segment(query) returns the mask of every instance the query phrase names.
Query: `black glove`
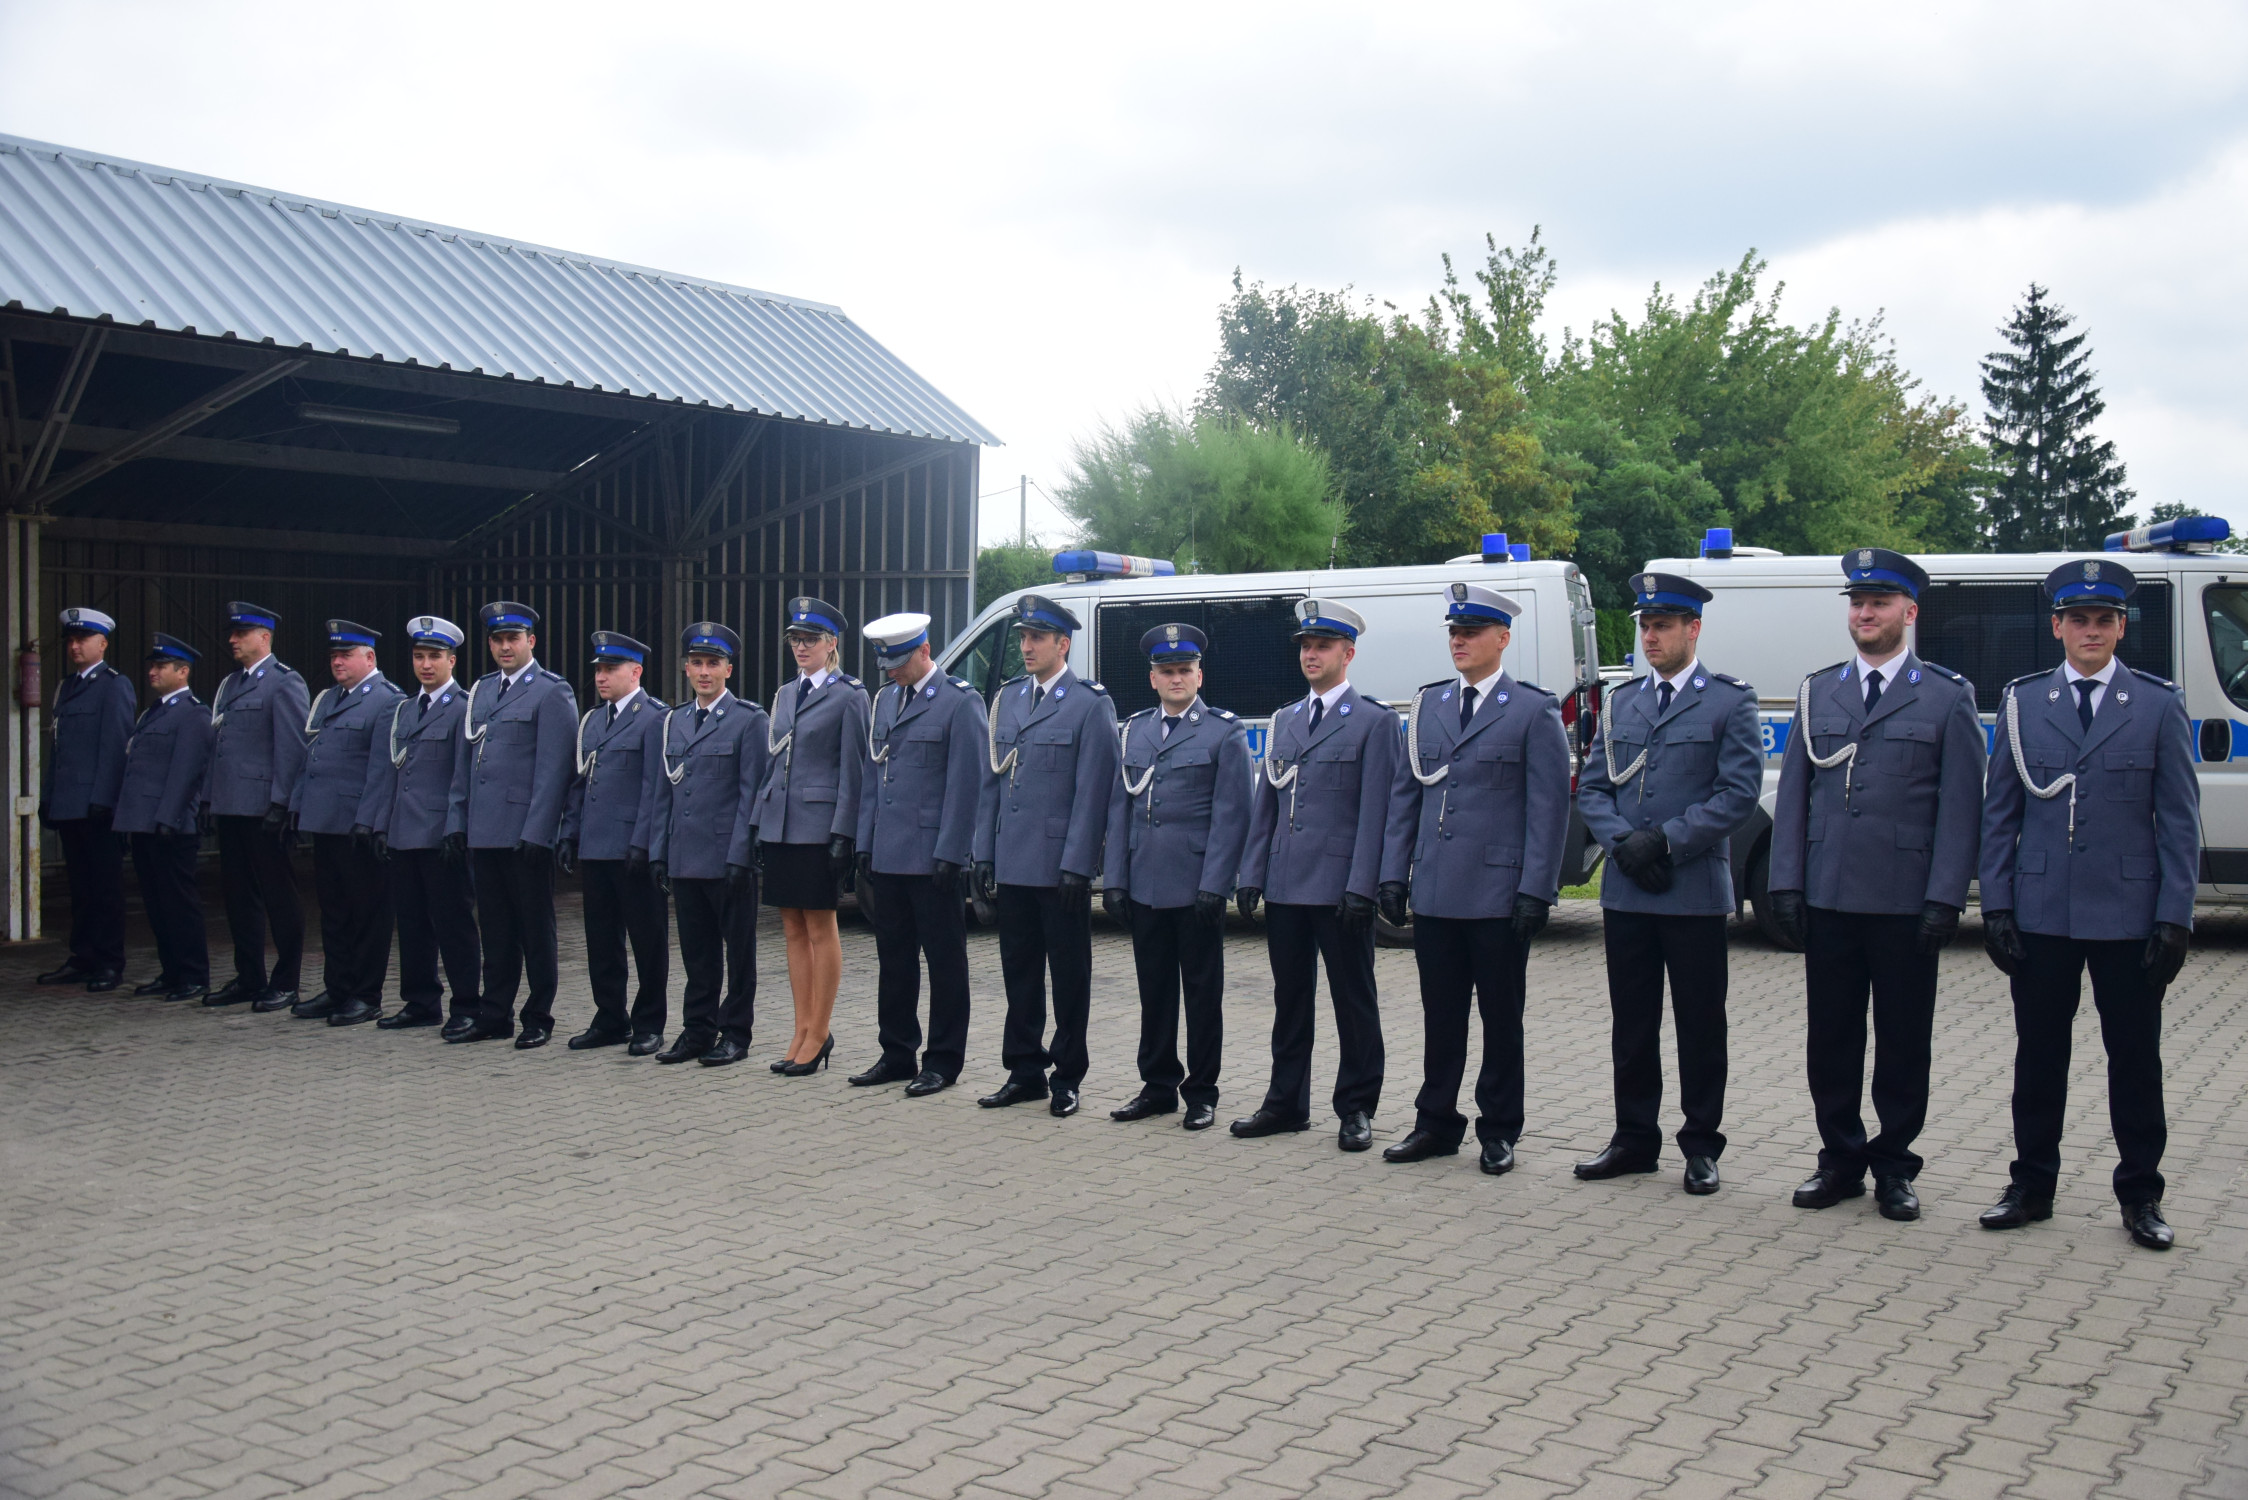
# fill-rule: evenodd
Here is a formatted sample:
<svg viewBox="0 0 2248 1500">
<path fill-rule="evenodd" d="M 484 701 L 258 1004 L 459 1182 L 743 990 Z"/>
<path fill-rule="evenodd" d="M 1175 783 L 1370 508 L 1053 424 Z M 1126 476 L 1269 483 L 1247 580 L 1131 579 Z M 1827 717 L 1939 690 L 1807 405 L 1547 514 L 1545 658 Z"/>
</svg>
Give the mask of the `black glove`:
<svg viewBox="0 0 2248 1500">
<path fill-rule="evenodd" d="M 931 873 L 932 890 L 941 898 L 953 901 L 962 900 L 964 868 L 956 863 L 940 859 L 933 861 Z M 862 851 L 857 855 L 861 893 L 865 890 L 867 877 L 871 874 L 871 855 Z"/>
<path fill-rule="evenodd" d="M 355 824 L 349 832 L 354 851 L 372 854 L 374 850 L 374 833 L 371 825 Z"/>
<path fill-rule="evenodd" d="M 647 866 L 648 871 L 657 888 L 668 897 L 671 893 L 671 885 L 667 861 L 650 861 Z"/>
<path fill-rule="evenodd" d="M 1612 856 L 1625 875 L 1650 893 L 1662 893 L 1672 884 L 1667 838 L 1658 830 L 1642 829 L 1630 833 L 1616 845 Z"/>
<path fill-rule="evenodd" d="M 1375 914 L 1374 901 L 1355 893 L 1346 891 L 1338 903 L 1336 913 L 1344 929 L 1353 934 L 1362 933 L 1371 927 Z"/>
<path fill-rule="evenodd" d="M 1214 928 L 1222 928 L 1225 922 L 1227 899 L 1222 893 L 1204 890 L 1200 890 L 1196 894 L 1194 906 L 1197 919 Z"/>
<path fill-rule="evenodd" d="M 850 875 L 855 859 L 856 848 L 854 838 L 838 834 L 831 837 L 828 846 L 828 861 L 832 878 L 839 881 Z"/>
<path fill-rule="evenodd" d="M 636 876 L 645 874 L 649 867 L 648 851 L 643 848 L 629 848 L 625 860 L 626 874 Z"/>
<path fill-rule="evenodd" d="M 1518 944 L 1526 945 L 1546 927 L 1551 904 L 1528 894 L 1518 894 L 1513 904 L 1511 919 L 1511 930 Z"/>
<path fill-rule="evenodd" d="M 973 876 L 976 893 L 988 903 L 996 901 L 997 885 L 994 861 L 977 861 L 974 866 Z"/>
<path fill-rule="evenodd" d="M 564 874 L 574 873 L 577 864 L 579 843 L 578 839 L 565 837 L 557 842 L 554 852 L 554 861 L 557 869 Z"/>
<path fill-rule="evenodd" d="M 288 827 L 290 814 L 287 804 L 276 802 L 271 804 L 262 821 L 262 829 L 266 834 L 278 835 Z"/>
<path fill-rule="evenodd" d="M 1110 887 L 1102 889 L 1101 896 L 1102 908 L 1105 916 L 1114 921 L 1121 923 L 1127 921 L 1130 900 L 1127 889 Z"/>
<path fill-rule="evenodd" d="M 114 816 L 114 807 L 89 804 L 88 813 L 90 818 L 110 819 Z"/>
<path fill-rule="evenodd" d="M 1064 913 L 1075 916 L 1089 914 L 1091 899 L 1091 883 L 1089 877 L 1063 870 L 1058 877 L 1059 904 Z"/>
<path fill-rule="evenodd" d="M 1961 912 L 1959 908 L 1938 902 L 1925 902 L 1916 936 L 1916 948 L 1921 955 L 1934 955 L 1940 953 L 1956 935 L 1960 922 Z"/>
<path fill-rule="evenodd" d="M 112 834 L 117 850 L 122 854 L 130 852 L 130 844 L 131 834 L 118 832 Z"/>
<path fill-rule="evenodd" d="M 1404 881 L 1383 881 L 1377 888 L 1377 906 L 1381 917 L 1393 927 L 1402 928 L 1411 922 L 1408 907 L 1409 886 Z"/>
<path fill-rule="evenodd" d="M 2158 989 L 2165 988 L 2177 977 L 2190 947 L 2191 933 L 2189 928 L 2177 924 L 2158 922 L 2149 938 L 2141 962 L 2150 983 Z"/>
<path fill-rule="evenodd" d="M 447 866 L 457 867 L 465 863 L 467 855 L 467 846 L 465 833 L 446 833 L 440 844 L 440 857 Z"/>
<path fill-rule="evenodd" d="M 2010 977 L 2019 974 L 2028 957 L 2012 909 L 1993 910 L 1985 909 L 1984 914 L 1984 943 L 1987 954 L 1995 966 Z"/>
<path fill-rule="evenodd" d="M 1807 911 L 1804 893 L 1799 890 L 1769 891 L 1768 895 L 1774 924 L 1780 931 L 1787 947 L 1799 951 L 1807 947 Z M 1956 913 L 1954 913 L 1954 928 L 1956 928 Z"/>
<path fill-rule="evenodd" d="M 1260 887 L 1243 885 L 1237 888 L 1235 898 L 1237 909 L 1244 920 L 1253 920 L 1263 898 L 1263 892 Z"/>
<path fill-rule="evenodd" d="M 162 823 L 157 823 L 154 830 L 157 835 L 163 837 L 177 836 L 183 831 Z"/>
<path fill-rule="evenodd" d="M 751 866 L 743 864 L 729 864 L 727 868 L 727 883 L 730 894 L 745 895 L 750 891 L 755 872 Z"/>
<path fill-rule="evenodd" d="M 203 836 L 210 836 L 215 830 L 215 823 L 208 804 L 204 804 L 197 810 L 196 823 L 196 831 Z"/>
<path fill-rule="evenodd" d="M 391 855 L 386 832 L 376 831 L 373 836 L 375 851 L 378 860 L 386 864 L 390 861 Z"/>
<path fill-rule="evenodd" d="M 553 851 L 549 846 L 522 837 L 513 848 L 516 855 L 551 859 Z"/>
</svg>

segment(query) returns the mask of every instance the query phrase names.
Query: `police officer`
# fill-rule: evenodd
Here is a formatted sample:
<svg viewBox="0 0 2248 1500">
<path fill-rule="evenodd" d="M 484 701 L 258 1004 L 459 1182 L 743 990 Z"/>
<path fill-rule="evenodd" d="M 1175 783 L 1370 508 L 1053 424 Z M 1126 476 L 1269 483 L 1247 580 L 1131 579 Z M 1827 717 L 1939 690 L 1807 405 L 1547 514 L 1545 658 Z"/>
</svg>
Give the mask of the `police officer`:
<svg viewBox="0 0 2248 1500">
<path fill-rule="evenodd" d="M 1266 1097 L 1251 1117 L 1231 1123 L 1234 1136 L 1254 1137 L 1308 1129 L 1317 975 L 1323 959 L 1335 1015 L 1341 1058 L 1333 1096 L 1340 1150 L 1369 1150 L 1385 1065 L 1373 967 L 1375 906 L 1391 784 L 1401 736 L 1395 712 L 1352 688 L 1346 676 L 1366 621 L 1356 611 L 1335 601 L 1312 598 L 1296 604 L 1299 665 L 1310 687 L 1305 699 L 1275 715 L 1239 877 L 1239 904 L 1247 917 L 1268 897 L 1266 929 L 1274 986 L 1273 1073 Z"/>
<path fill-rule="evenodd" d="M 976 876 L 986 899 L 996 903 L 1007 1008 L 1002 1057 L 1009 1080 L 977 1103 L 991 1109 L 1048 1097 L 1055 1118 L 1076 1114 L 1088 1061 L 1086 1035 L 1090 1006 L 1090 902 L 1107 822 L 1109 787 L 1118 765 L 1116 712 L 1100 684 L 1078 678 L 1067 662 L 1078 619 L 1057 601 L 1031 593 L 1017 600 L 1014 622 L 1026 672 L 1002 686 L 989 720 L 988 774 L 979 803 L 975 835 Z M 1050 1046 L 1045 1044 L 1047 971 L 1053 979 L 1054 1030 Z"/>
<path fill-rule="evenodd" d="M 466 862 L 446 859 L 443 847 L 457 763 L 469 753 L 461 730 L 468 700 L 453 676 L 466 632 L 445 618 L 422 614 L 406 622 L 416 689 L 396 703 L 378 740 L 376 774 L 383 779 L 374 832 L 386 868 L 397 928 L 400 1010 L 376 1020 L 379 1030 L 417 1029 L 442 1023 L 448 1037 L 472 1030 L 480 1017 L 480 946 Z M 451 993 L 451 1015 L 444 1014 L 445 987 L 440 982 L 440 962 Z"/>
<path fill-rule="evenodd" d="M 597 1013 L 590 1026 L 567 1043 L 572 1051 L 627 1044 L 631 1056 L 647 1056 L 659 1051 L 666 1026 L 670 928 L 668 900 L 651 875 L 649 862 L 658 798 L 649 790 L 667 706 L 644 691 L 643 676 L 650 648 L 618 631 L 594 631 L 591 636 L 597 702 L 578 724 L 577 773 L 569 790 L 557 853 L 558 869 L 581 873 L 587 969 Z M 628 1014 L 626 1003 L 628 938 L 637 985 Z"/>
<path fill-rule="evenodd" d="M 1726 919 L 1735 910 L 1728 835 L 1753 811 L 1761 785 L 1762 749 L 1755 690 L 1736 678 L 1706 670 L 1697 657 L 1702 608 L 1713 596 L 1692 579 L 1644 572 L 1632 578 L 1644 675 L 1611 695 L 1600 735 L 1579 779 L 1579 808 L 1589 831 L 1608 850 L 1613 867 L 1602 882 L 1605 947 L 1612 1014 L 1617 1126 L 1609 1147 L 1574 1168 L 1579 1178 L 1598 1179 L 1657 1170 L 1661 1094 L 1660 1027 L 1666 970 L 1676 1025 L 1684 1124 L 1676 1139 L 1686 1161 L 1685 1190 L 1700 1195 L 1718 1191 L 1726 1073 Z"/>
<path fill-rule="evenodd" d="M 573 693 L 566 680 L 535 663 L 538 612 L 516 601 L 494 601 L 479 612 L 496 669 L 475 683 L 462 722 L 464 745 L 455 764 L 444 857 L 469 863 L 484 948 L 481 1016 L 477 1023 L 446 1040 L 469 1042 L 514 1036 L 517 1049 L 542 1047 L 553 1035 L 552 1007 L 558 987 L 558 955 L 553 896 L 554 850 L 574 762 L 577 715 Z M 528 985 L 516 1036 L 516 990 L 527 969 Z"/>
<path fill-rule="evenodd" d="M 756 703 L 735 697 L 726 686 L 742 647 L 735 631 L 715 621 L 688 625 L 681 644 L 692 699 L 668 711 L 659 734 L 659 753 L 646 772 L 651 806 L 650 870 L 676 906 L 679 947 L 685 976 L 680 1033 L 656 1058 L 667 1065 L 699 1059 L 706 1066 L 725 1066 L 743 1059 L 752 1037 L 757 976 L 755 966 L 754 795 L 766 772 L 769 718 Z"/>
<path fill-rule="evenodd" d="M 1245 729 L 1232 712 L 1206 705 L 1200 697 L 1207 635 L 1190 624 L 1164 624 L 1147 631 L 1139 641 L 1159 703 L 1127 720 L 1121 733 L 1120 772 L 1111 789 L 1103 891 L 1104 909 L 1131 930 L 1141 1009 L 1138 1065 L 1143 1087 L 1135 1098 L 1110 1113 L 1121 1122 L 1174 1113 L 1183 1094 L 1186 1130 L 1206 1130 L 1213 1122 L 1223 1038 L 1224 936 L 1227 908 L 1247 831 L 1252 768 Z M 1177 1047 L 1183 987 L 1190 1062 L 1182 1068 Z"/>
<path fill-rule="evenodd" d="M 296 836 L 289 826 L 289 804 L 305 758 L 309 691 L 302 676 L 272 655 L 272 635 L 280 619 L 275 612 L 245 600 L 228 603 L 229 647 L 238 668 L 218 685 L 211 711 L 215 733 L 204 799 L 216 835 L 228 921 L 234 946 L 235 975 L 202 1002 L 216 1007 L 247 1001 L 260 1013 L 290 1008 L 297 1000 L 305 926 L 293 866 Z M 271 969 L 266 966 L 265 945 L 269 924 L 275 951 Z"/>
<path fill-rule="evenodd" d="M 122 859 L 112 826 L 134 718 L 135 695 L 131 681 L 104 660 L 115 621 L 102 611 L 73 606 L 60 612 L 65 651 L 72 672 L 57 692 L 53 708 L 53 739 L 43 773 L 40 818 L 57 832 L 65 860 L 72 910 L 68 957 L 60 968 L 36 976 L 40 984 L 84 983 L 91 992 L 114 990 L 122 979 L 124 909 Z"/>
<path fill-rule="evenodd" d="M 1481 1171 L 1496 1176 L 1511 1170 L 1524 1120 L 1523 1019 L 1528 951 L 1558 896 L 1560 855 L 1568 828 L 1571 754 L 1554 695 L 1514 678 L 1501 665 L 1519 603 L 1487 587 L 1455 582 L 1448 591 L 1445 619 L 1456 675 L 1419 688 L 1408 715 L 1405 750 L 1392 782 L 1378 904 L 1393 927 L 1413 923 L 1425 1031 L 1424 1080 L 1413 1130 L 1383 1153 L 1393 1163 L 1457 1154 L 1467 1123 L 1456 1104 L 1465 1065 L 1471 990 L 1482 1021 L 1483 1055 L 1476 1087 Z"/>
<path fill-rule="evenodd" d="M 900 613 L 877 619 L 862 630 L 890 682 L 875 696 L 855 839 L 856 887 L 861 910 L 874 930 L 879 966 L 877 997 L 880 1056 L 872 1067 L 848 1080 L 860 1087 L 907 1080 L 907 1097 L 924 1097 L 952 1086 L 963 1066 L 970 1007 L 963 876 L 973 862 L 976 810 L 987 767 L 988 730 L 985 703 L 972 683 L 937 672 L 932 660 L 926 613 Z M 929 972 L 930 1010 L 926 1052 L 918 1014 L 920 967 L 925 956 Z"/>
<path fill-rule="evenodd" d="M 324 975 L 323 992 L 292 1006 L 292 1015 L 345 1027 L 374 1019 L 381 1014 L 381 992 L 390 957 L 392 912 L 388 879 L 377 850 L 375 828 L 388 780 L 384 740 L 403 694 L 376 667 L 375 647 L 381 632 L 348 620 L 330 619 L 326 624 L 334 686 L 323 690 L 307 715 L 308 746 L 305 766 L 290 799 L 294 827 L 312 837 L 315 886 L 320 905 Z"/>
<path fill-rule="evenodd" d="M 113 827 L 120 836 L 129 837 L 136 874 L 160 961 L 158 978 L 135 987 L 135 995 L 158 994 L 171 1001 L 196 1000 L 208 993 L 208 956 L 205 925 L 195 879 L 199 843 L 198 808 L 214 735 L 209 715 L 187 684 L 200 652 L 179 638 L 157 631 L 144 670 L 157 701 L 138 718 L 129 742 Z"/>
<path fill-rule="evenodd" d="M 1920 1217 L 1913 1184 L 1923 1160 L 1910 1149 L 1926 1118 L 1938 957 L 1956 931 L 1976 862 L 1985 754 L 1973 686 L 1954 672 L 1919 659 L 1906 643 L 1928 575 L 1910 558 L 1882 548 L 1860 548 L 1841 557 L 1854 657 L 1805 678 L 1784 755 L 1770 847 L 1769 884 L 1773 914 L 1791 944 L 1805 950 L 1808 1080 L 1822 1145 L 1816 1170 L 1793 1194 L 1796 1207 L 1818 1209 L 1862 1195 L 1870 1171 L 1880 1214 L 1904 1222 Z M 1882 1128 L 1869 1142 L 1860 1112 L 1870 991 L 1875 1041 L 1873 1100 Z"/>
<path fill-rule="evenodd" d="M 1987 951 L 2011 981 L 2017 1039 L 2012 1107 L 2017 1149 L 2008 1190 L 1980 1219 L 1986 1229 L 2010 1229 L 2050 1217 L 2058 1179 L 2072 1028 L 2083 976 L 2088 969 L 2108 1060 L 2109 1113 L 2119 1156 L 2112 1183 L 2131 1239 L 2150 1249 L 2169 1249 L 2174 1236 L 2161 1211 L 2166 1133 L 2160 1052 L 2161 1004 L 2190 944 L 2199 861 L 2199 789 L 2184 698 L 2173 684 L 2123 665 L 2116 657 L 2137 583 L 2127 567 L 2105 559 L 2065 563 L 2045 579 L 2062 665 L 2008 683 L 1993 746 L 1983 813 L 1980 876 Z"/>
</svg>

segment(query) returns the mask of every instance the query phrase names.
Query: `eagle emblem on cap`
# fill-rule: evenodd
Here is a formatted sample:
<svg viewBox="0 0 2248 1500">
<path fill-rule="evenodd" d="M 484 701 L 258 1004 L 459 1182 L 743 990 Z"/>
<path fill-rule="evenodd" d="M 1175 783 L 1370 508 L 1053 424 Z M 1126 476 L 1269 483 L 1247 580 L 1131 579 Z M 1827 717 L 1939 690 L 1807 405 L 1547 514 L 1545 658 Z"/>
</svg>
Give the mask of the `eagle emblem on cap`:
<svg viewBox="0 0 2248 1500">
<path fill-rule="evenodd" d="M 1873 552 L 1869 549 L 1861 549 L 1857 555 L 1857 565 L 1861 568 L 1869 568 L 1873 561 Z"/>
<path fill-rule="evenodd" d="M 1179 628 L 1175 625 L 1167 625 L 1165 629 L 1165 637 L 1167 641 L 1175 643 L 1179 638 Z"/>
<path fill-rule="evenodd" d="M 1454 583 L 1451 587 L 1451 597 L 1456 601 L 1464 601 L 1467 597 L 1468 590 L 1466 585 L 1462 583 Z"/>
<path fill-rule="evenodd" d="M 2083 577 L 2089 581 L 2095 581 L 2099 578 L 2100 564 L 2095 561 L 2089 561 L 2083 564 Z"/>
</svg>

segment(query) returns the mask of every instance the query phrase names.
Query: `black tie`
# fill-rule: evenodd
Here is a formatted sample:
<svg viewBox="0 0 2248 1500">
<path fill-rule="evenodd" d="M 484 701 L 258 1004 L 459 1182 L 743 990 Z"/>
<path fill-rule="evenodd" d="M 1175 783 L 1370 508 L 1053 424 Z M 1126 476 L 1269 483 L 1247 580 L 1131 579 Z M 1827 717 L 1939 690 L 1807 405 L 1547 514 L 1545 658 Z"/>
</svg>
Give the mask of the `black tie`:
<svg viewBox="0 0 2248 1500">
<path fill-rule="evenodd" d="M 2078 695 L 2078 714 L 2082 728 L 2088 731 L 2092 725 L 2094 716 L 2093 693 L 2100 685 L 2097 680 L 2087 678 L 2076 681 L 2073 685 Z"/>
<path fill-rule="evenodd" d="M 496 699 L 503 699 L 510 686 L 512 685 L 512 680 L 503 675 L 502 685 Z"/>
<path fill-rule="evenodd" d="M 612 727 L 618 715 L 618 705 L 612 701 L 608 706 L 605 727 Z"/>
<path fill-rule="evenodd" d="M 811 678 L 807 677 L 800 677 L 797 690 L 797 710 L 800 712 L 812 686 Z"/>
<path fill-rule="evenodd" d="M 1162 722 L 1162 740 L 1167 741 L 1174 729 L 1180 721 L 1179 716 L 1175 715 L 1164 715 Z"/>
<path fill-rule="evenodd" d="M 1034 715 L 1041 705 L 1046 691 L 1043 686 L 1036 686 L 1033 693 L 1032 706 L 1030 712 Z"/>
<path fill-rule="evenodd" d="M 702 728 L 711 711 L 708 707 L 698 706 L 695 713 L 695 725 L 698 730 Z"/>
<path fill-rule="evenodd" d="M 420 698 L 418 718 L 425 718 L 431 706 L 431 695 L 425 692 Z"/>
<path fill-rule="evenodd" d="M 1673 697 L 1673 686 L 1666 681 L 1660 684 L 1658 688 L 1658 718 L 1667 713 Z"/>
<path fill-rule="evenodd" d="M 1309 726 L 1307 733 L 1316 733 L 1323 718 L 1325 704 L 1323 698 L 1315 698 Z"/>
<path fill-rule="evenodd" d="M 1479 690 L 1473 686 L 1467 686 L 1462 693 L 1462 705 L 1459 718 L 1459 728 L 1464 731 L 1473 719 Z"/>
<path fill-rule="evenodd" d="M 1877 669 L 1868 672 L 1866 676 L 1867 688 L 1864 703 L 1865 709 L 1869 714 L 1879 703 L 1883 686 L 1882 673 Z"/>
</svg>

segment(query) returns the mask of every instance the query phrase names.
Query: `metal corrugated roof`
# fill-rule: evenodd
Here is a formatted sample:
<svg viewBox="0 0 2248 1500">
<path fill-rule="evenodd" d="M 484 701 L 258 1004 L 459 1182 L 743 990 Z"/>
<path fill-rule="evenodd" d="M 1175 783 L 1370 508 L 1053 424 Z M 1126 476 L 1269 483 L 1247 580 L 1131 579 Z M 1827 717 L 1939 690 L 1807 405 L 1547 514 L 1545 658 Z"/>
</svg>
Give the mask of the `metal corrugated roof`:
<svg viewBox="0 0 2248 1500">
<path fill-rule="evenodd" d="M 898 434 L 983 444 L 1000 441 L 836 308 L 0 134 L 0 306 L 643 397 Z"/>
</svg>

